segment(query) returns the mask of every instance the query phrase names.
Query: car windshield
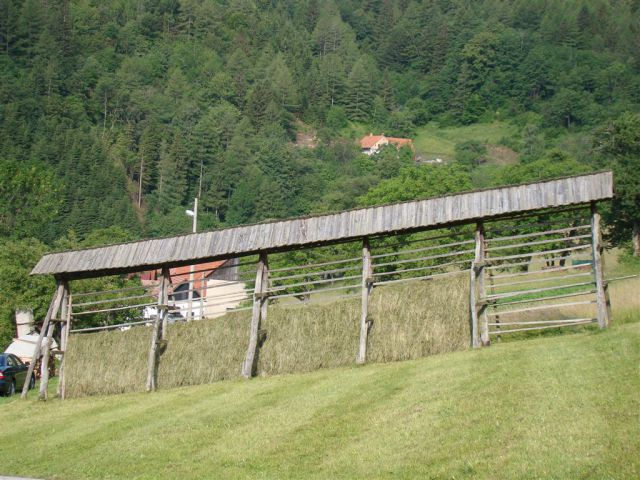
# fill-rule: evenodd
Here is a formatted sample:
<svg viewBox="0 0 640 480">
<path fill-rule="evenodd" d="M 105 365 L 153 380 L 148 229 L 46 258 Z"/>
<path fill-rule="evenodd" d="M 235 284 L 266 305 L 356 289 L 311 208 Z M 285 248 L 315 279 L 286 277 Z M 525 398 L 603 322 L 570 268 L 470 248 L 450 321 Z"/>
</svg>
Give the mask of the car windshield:
<svg viewBox="0 0 640 480">
<path fill-rule="evenodd" d="M 5 366 L 6 366 L 6 355 L 0 355 L 0 367 Z"/>
</svg>

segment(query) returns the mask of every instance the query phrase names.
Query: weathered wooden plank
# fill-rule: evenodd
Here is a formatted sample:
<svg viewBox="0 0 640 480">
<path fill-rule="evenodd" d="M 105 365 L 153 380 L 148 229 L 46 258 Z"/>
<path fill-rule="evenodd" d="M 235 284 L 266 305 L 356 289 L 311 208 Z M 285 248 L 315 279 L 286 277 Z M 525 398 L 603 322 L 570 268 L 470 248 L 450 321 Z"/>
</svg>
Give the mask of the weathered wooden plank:
<svg viewBox="0 0 640 480">
<path fill-rule="evenodd" d="M 60 274 L 72 279 L 114 273 L 124 273 L 163 265 L 176 266 L 201 261 L 244 255 L 284 248 L 331 243 L 384 233 L 417 230 L 465 222 L 470 223 L 490 216 L 501 216 L 553 207 L 581 204 L 611 198 L 613 194 L 612 173 L 604 172 L 516 186 L 511 186 L 385 206 L 365 208 L 333 214 L 238 227 L 168 238 L 135 242 L 114 246 L 50 254 L 44 256 L 33 269 L 32 274 Z"/>
<path fill-rule="evenodd" d="M 598 323 L 600 328 L 606 328 L 610 321 L 610 301 L 608 297 L 608 292 L 604 282 L 602 250 L 602 237 L 600 223 L 600 217 L 595 202 L 592 202 L 591 206 L 592 220 L 591 218 L 592 234 L 592 239 L 593 273 L 596 286 L 597 315 Z"/>
<path fill-rule="evenodd" d="M 159 281 L 159 288 L 157 302 L 157 315 L 162 322 L 161 335 L 160 334 L 162 340 L 166 340 L 167 332 L 167 323 L 168 321 L 167 308 L 169 301 L 169 293 L 171 278 L 169 269 L 165 267 L 162 269 Z"/>
<path fill-rule="evenodd" d="M 571 227 L 558 229 L 554 229 L 545 231 L 522 234 L 502 237 L 486 238 L 487 243 L 499 242 L 503 241 L 536 237 L 570 232 L 579 230 L 590 229 L 590 225 L 583 225 L 581 226 Z M 527 227 L 531 228 L 531 225 L 527 225 Z"/>
<path fill-rule="evenodd" d="M 506 298 L 510 298 L 535 293 L 539 293 L 556 290 L 561 290 L 567 288 L 575 288 L 575 287 L 592 285 L 595 283 L 592 281 L 588 282 L 583 282 L 571 284 L 562 285 L 532 289 L 520 291 L 515 291 L 503 293 L 487 295 L 484 300 L 491 301 L 495 301 Z"/>
<path fill-rule="evenodd" d="M 528 331 L 548 329 L 553 328 L 557 328 L 576 325 L 579 325 L 593 323 L 598 319 L 586 319 L 588 320 L 576 321 L 565 324 L 560 324 L 548 325 L 537 327 L 532 327 L 515 329 L 490 331 L 489 333 L 492 335 L 498 335 Z"/>
<path fill-rule="evenodd" d="M 72 318 L 71 314 L 72 310 L 72 298 L 68 282 L 64 282 L 64 286 L 65 290 L 63 294 L 63 300 L 67 300 L 61 309 L 62 317 L 65 322 L 61 324 L 60 347 L 62 357 L 60 362 L 59 373 L 59 381 L 57 391 L 58 398 L 65 399 L 66 393 L 66 355 L 70 330 L 71 326 Z"/>
<path fill-rule="evenodd" d="M 364 238 L 362 248 L 362 281 L 361 304 L 360 335 L 359 333 L 359 348 L 356 363 L 361 364 L 365 363 L 366 359 L 367 341 L 369 325 L 368 314 L 369 299 L 373 286 L 373 278 L 372 259 L 369 238 Z"/>
<path fill-rule="evenodd" d="M 549 276 L 541 278 L 536 278 L 522 281 L 510 282 L 498 283 L 494 283 L 493 286 L 496 289 L 503 287 L 508 287 L 527 284 L 536 283 L 547 283 L 550 281 L 554 281 L 563 280 L 591 275 L 591 272 L 583 272 L 585 273 L 571 274 L 559 276 Z"/>
<path fill-rule="evenodd" d="M 170 277 L 168 268 L 163 268 L 159 280 L 159 289 L 157 301 L 157 311 L 152 330 L 151 341 L 148 358 L 148 364 L 146 384 L 146 391 L 148 392 L 157 390 L 158 369 L 160 350 L 160 342 L 165 341 L 166 335 L 166 312 L 168 296 L 168 286 Z"/>
<path fill-rule="evenodd" d="M 558 299 L 563 298 L 567 298 L 591 294 L 595 293 L 595 290 L 587 290 L 573 293 L 556 295 L 545 297 L 541 297 L 529 299 L 518 300 L 506 302 L 502 302 L 488 305 L 494 308 L 517 304 L 525 304 L 545 301 Z"/>
<path fill-rule="evenodd" d="M 561 308 L 572 306 L 594 304 L 597 302 L 594 300 L 585 300 L 587 301 L 570 302 L 560 303 L 554 304 L 542 305 L 534 307 L 530 306 L 523 308 L 507 310 L 502 310 L 486 314 L 489 316 L 498 316 L 514 314 L 518 314 L 531 311 L 552 309 Z"/>
<path fill-rule="evenodd" d="M 264 295 L 268 285 L 268 259 L 266 253 L 262 253 L 258 261 L 254 291 L 254 297 L 247 352 L 242 367 L 242 377 L 249 378 L 254 374 L 256 357 L 258 346 L 258 334 L 263 314 L 266 318 L 266 306 L 269 299 Z"/>
<path fill-rule="evenodd" d="M 58 314 L 56 313 L 50 319 L 47 331 L 47 338 L 46 347 L 42 353 L 41 370 L 38 400 L 48 400 L 49 363 L 51 352 L 51 348 L 55 326 L 54 317 Z M 68 307 L 68 283 L 62 280 L 62 297 L 60 303 L 59 311 L 62 312 L 61 318 L 66 317 L 66 311 Z"/>
<path fill-rule="evenodd" d="M 42 325 L 40 333 L 34 349 L 34 353 L 25 378 L 30 379 L 34 372 L 35 364 L 39 357 L 41 352 L 43 338 L 48 332 L 48 328 L 52 318 L 57 316 L 64 293 L 64 286 L 61 280 L 57 280 L 57 288 Z M 29 382 L 25 381 L 20 398 L 26 398 L 28 390 Z"/>
<path fill-rule="evenodd" d="M 483 245 L 483 225 L 479 221 L 476 226 L 475 236 L 474 240 L 475 244 L 474 260 L 471 265 L 470 272 L 470 288 L 469 292 L 471 325 L 471 343 L 473 348 L 478 348 L 481 343 L 477 301 L 481 290 L 479 282 L 482 274 L 484 252 Z"/>
</svg>

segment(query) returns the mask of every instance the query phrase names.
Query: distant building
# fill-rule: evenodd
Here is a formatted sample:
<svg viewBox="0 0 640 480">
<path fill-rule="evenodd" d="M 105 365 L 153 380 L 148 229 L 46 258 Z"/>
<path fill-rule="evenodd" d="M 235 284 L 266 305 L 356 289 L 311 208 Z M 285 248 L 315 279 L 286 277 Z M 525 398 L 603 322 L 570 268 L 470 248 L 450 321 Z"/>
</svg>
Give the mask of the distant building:
<svg viewBox="0 0 640 480">
<path fill-rule="evenodd" d="M 194 265 L 194 278 L 191 310 L 193 318 L 212 318 L 224 315 L 228 309 L 236 308 L 246 298 L 245 283 L 238 279 L 237 259 L 230 260 L 210 262 Z M 170 283 L 169 304 L 184 318 L 188 318 L 189 306 L 188 292 L 189 288 L 190 266 L 183 266 L 170 269 Z M 154 270 L 141 273 L 140 278 L 143 285 L 154 286 L 158 284 L 159 270 Z M 145 307 L 144 318 L 150 318 L 156 315 L 156 307 Z"/>
<path fill-rule="evenodd" d="M 384 146 L 390 144 L 395 145 L 398 150 L 404 146 L 408 146 L 413 150 L 412 138 L 386 137 L 383 132 L 381 135 L 374 135 L 371 133 L 360 140 L 360 145 L 362 152 L 368 155 L 374 155 Z"/>
</svg>

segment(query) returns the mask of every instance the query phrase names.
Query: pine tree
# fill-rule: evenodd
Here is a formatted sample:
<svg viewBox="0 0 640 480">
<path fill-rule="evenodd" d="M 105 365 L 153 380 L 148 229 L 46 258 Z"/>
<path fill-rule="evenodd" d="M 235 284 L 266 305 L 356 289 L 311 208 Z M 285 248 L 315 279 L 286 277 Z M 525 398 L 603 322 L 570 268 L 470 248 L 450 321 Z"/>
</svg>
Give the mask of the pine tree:
<svg viewBox="0 0 640 480">
<path fill-rule="evenodd" d="M 157 200 L 156 209 L 163 213 L 167 213 L 177 206 L 184 204 L 187 184 L 186 179 L 186 175 L 187 157 L 182 133 L 178 130 L 174 135 L 172 142 L 168 147 L 163 141 L 160 151 L 160 155 L 159 172 L 160 176 L 159 185 L 157 192 Z"/>
<path fill-rule="evenodd" d="M 367 68 L 367 59 L 363 56 L 358 59 L 350 73 L 347 81 L 346 98 L 346 108 L 350 119 L 360 121 L 366 121 L 370 116 L 373 97 L 373 83 L 370 73 Z"/>
</svg>

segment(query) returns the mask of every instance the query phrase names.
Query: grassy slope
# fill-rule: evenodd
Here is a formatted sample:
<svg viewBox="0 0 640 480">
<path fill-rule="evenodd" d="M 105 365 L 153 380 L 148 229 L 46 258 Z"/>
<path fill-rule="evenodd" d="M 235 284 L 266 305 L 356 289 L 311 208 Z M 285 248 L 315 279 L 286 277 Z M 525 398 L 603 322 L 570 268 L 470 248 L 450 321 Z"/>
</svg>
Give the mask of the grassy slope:
<svg viewBox="0 0 640 480">
<path fill-rule="evenodd" d="M 485 144 L 497 145 L 502 138 L 514 135 L 518 131 L 516 127 L 505 122 L 480 123 L 467 126 L 455 127 L 445 127 L 441 128 L 435 123 L 432 122 L 417 130 L 414 142 L 416 149 L 427 158 L 434 158 L 439 157 L 445 159 L 452 159 L 455 152 L 455 145 L 461 142 L 471 140 L 479 141 Z"/>
<path fill-rule="evenodd" d="M 479 351 L 460 352 L 400 363 L 329 370 L 249 381 L 235 381 L 156 392 L 43 403 L 12 400 L 0 412 L 4 438 L 0 473 L 71 479 L 76 478 L 469 478 L 638 478 L 640 474 L 640 372 L 640 323 L 626 323 L 601 332 L 587 332 L 501 344 Z M 26 456 L 25 441 L 34 442 Z"/>
<path fill-rule="evenodd" d="M 435 122 L 431 122 L 417 129 L 413 138 L 414 145 L 417 151 L 427 158 L 441 158 L 447 160 L 453 160 L 456 144 L 462 142 L 470 140 L 476 140 L 488 145 L 498 145 L 501 139 L 515 135 L 518 130 L 516 126 L 506 122 L 496 121 L 491 123 L 480 123 L 464 126 L 441 127 Z M 340 133 L 350 138 L 357 139 L 370 133 L 380 134 L 379 130 L 372 132 L 371 127 L 364 124 L 352 122 Z"/>
</svg>

